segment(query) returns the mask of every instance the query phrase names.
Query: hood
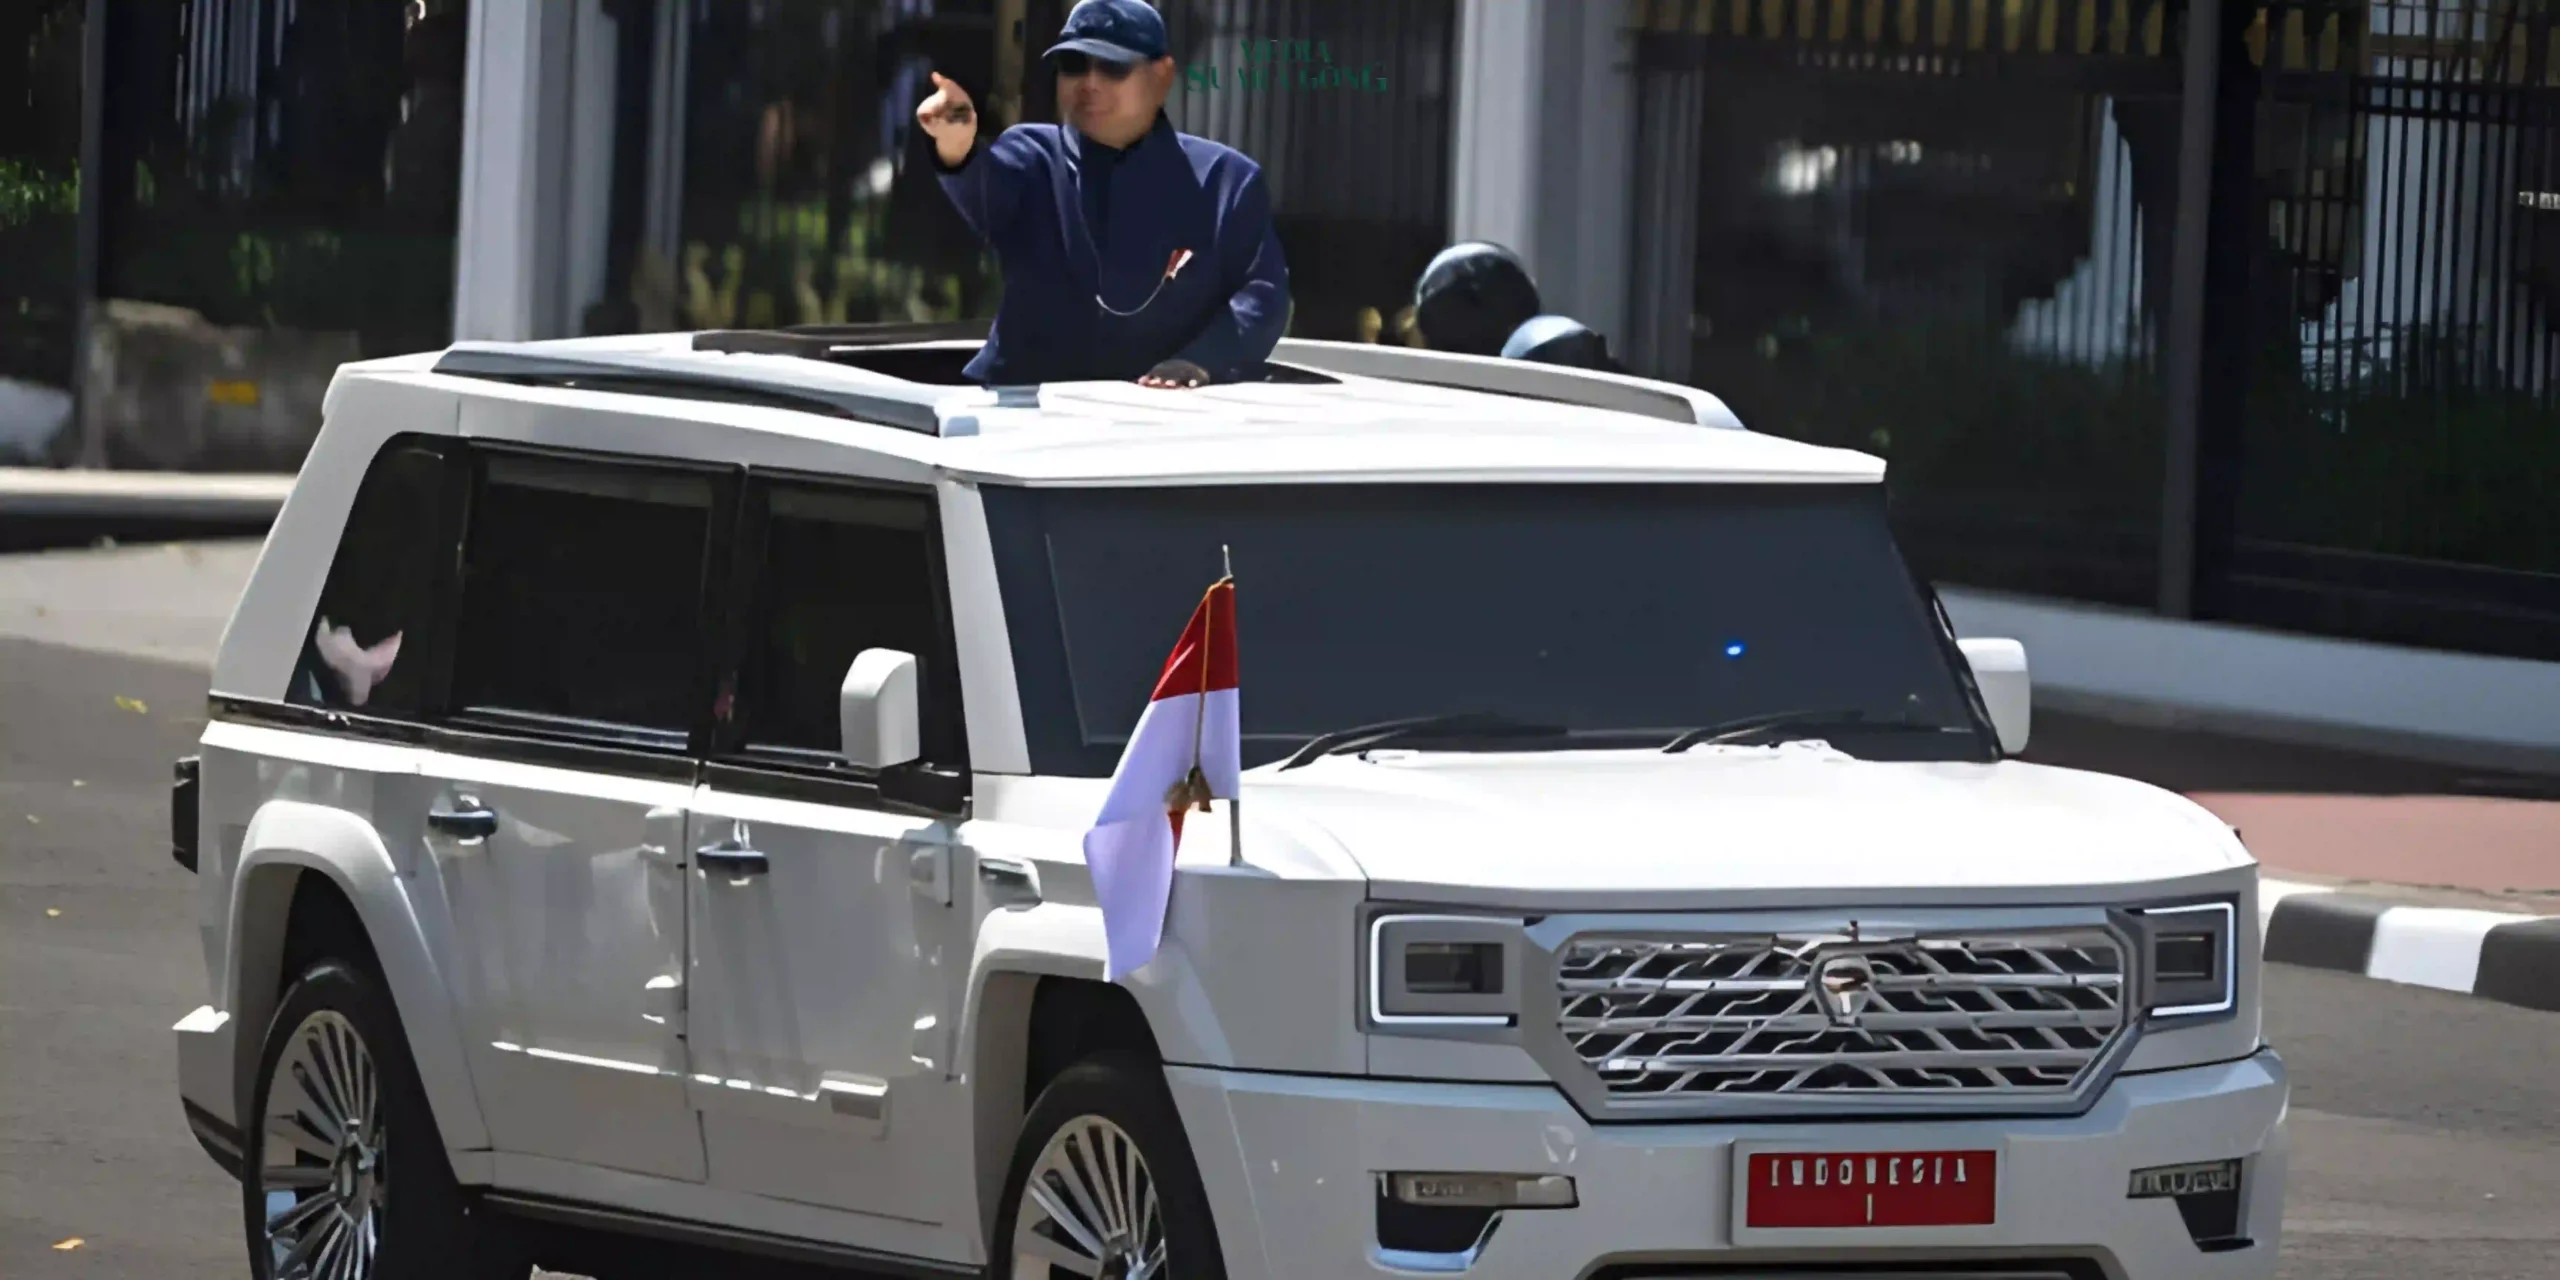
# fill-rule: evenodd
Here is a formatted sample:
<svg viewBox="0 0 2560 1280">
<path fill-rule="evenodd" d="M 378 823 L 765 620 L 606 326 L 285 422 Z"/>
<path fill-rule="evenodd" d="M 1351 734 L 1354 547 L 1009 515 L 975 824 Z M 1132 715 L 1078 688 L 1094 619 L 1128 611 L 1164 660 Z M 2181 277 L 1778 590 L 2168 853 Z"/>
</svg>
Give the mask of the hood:
<svg viewBox="0 0 2560 1280">
<path fill-rule="evenodd" d="M 1703 748 L 1676 756 L 1652 752 L 1442 753 L 1328 757 L 1284 774 L 1267 768 L 1247 774 L 1245 809 L 1252 826 L 1339 853 L 1369 876 L 1374 898 L 1540 908 L 1638 909 L 1707 906 L 1853 905 L 1861 899 L 1907 904 L 2088 901 L 2217 877 L 2253 863 L 2228 826 L 2184 797 L 2120 777 L 2028 764 L 1884 763 L 1857 760 L 1817 742 L 1765 748 Z"/>
</svg>

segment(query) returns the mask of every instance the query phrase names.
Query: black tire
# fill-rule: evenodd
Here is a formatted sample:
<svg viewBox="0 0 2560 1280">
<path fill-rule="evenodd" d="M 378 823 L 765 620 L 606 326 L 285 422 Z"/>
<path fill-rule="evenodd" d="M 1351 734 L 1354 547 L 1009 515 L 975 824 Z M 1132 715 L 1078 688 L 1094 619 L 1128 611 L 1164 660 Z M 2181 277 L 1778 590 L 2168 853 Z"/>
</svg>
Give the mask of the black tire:
<svg viewBox="0 0 2560 1280">
<path fill-rule="evenodd" d="M 301 1091 L 294 1113 L 325 1112 L 338 1101 L 320 1099 L 302 1081 L 317 1079 L 322 1091 L 334 1087 L 330 1066 L 354 1060 L 343 1039 L 350 1031 L 372 1064 L 375 1160 L 348 1163 L 367 1172 L 340 1182 L 337 1163 L 329 1164 L 331 1189 L 271 1189 L 297 1207 L 354 1187 L 359 1202 L 373 1206 L 372 1266 L 353 1272 L 359 1280 L 526 1280 L 532 1264 L 511 1224 L 477 1208 L 454 1178 L 393 1003 L 377 980 L 360 966 L 327 959 L 306 968 L 286 993 L 267 1031 L 243 1124 L 243 1220 L 253 1280 L 298 1280 L 312 1273 L 307 1263 L 278 1272 L 277 1259 L 266 1246 L 268 1178 L 267 1157 L 272 1139 L 265 1118 L 277 1085 L 279 1064 L 295 1054 L 287 1087 Z M 302 1159 L 316 1159 L 323 1143 L 316 1134 Z M 293 1164 L 295 1153 L 278 1150 L 279 1163 Z M 310 1219 L 325 1219 L 334 1209 L 311 1210 Z M 335 1131 L 324 1114 L 317 1130 Z M 358 1235 L 343 1231 L 350 1249 Z"/>
<path fill-rule="evenodd" d="M 1015 1236 L 1028 1182 L 1051 1143 L 1061 1132 L 1091 1119 L 1103 1120 L 1127 1137 L 1144 1163 L 1162 1219 L 1167 1264 L 1158 1274 L 1172 1280 L 1224 1280 L 1223 1255 L 1205 1189 L 1159 1065 L 1137 1055 L 1116 1053 L 1089 1058 L 1065 1070 L 1045 1088 L 1026 1118 L 1008 1172 L 990 1244 L 990 1280 L 1053 1280 L 1049 1273 L 1016 1271 Z"/>
</svg>

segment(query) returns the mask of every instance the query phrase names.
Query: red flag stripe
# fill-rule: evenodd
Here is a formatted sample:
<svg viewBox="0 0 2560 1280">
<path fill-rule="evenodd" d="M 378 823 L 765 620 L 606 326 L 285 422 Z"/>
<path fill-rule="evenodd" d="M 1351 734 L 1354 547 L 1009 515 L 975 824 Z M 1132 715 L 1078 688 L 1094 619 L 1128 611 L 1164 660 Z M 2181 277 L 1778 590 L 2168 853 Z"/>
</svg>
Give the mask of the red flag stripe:
<svg viewBox="0 0 2560 1280">
<path fill-rule="evenodd" d="M 1150 700 L 1236 688 L 1238 682 L 1233 580 L 1225 578 L 1208 588 L 1164 666 Z"/>
</svg>

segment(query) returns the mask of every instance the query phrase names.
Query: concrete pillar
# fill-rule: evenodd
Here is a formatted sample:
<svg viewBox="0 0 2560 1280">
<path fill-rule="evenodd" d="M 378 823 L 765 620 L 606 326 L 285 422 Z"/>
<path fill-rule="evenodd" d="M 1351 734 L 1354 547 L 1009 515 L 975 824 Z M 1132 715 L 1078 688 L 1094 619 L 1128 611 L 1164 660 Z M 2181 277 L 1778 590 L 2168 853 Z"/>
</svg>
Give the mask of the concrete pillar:
<svg viewBox="0 0 2560 1280">
<path fill-rule="evenodd" d="M 1461 0 L 1450 240 L 1484 239 L 1510 246 L 1528 262 L 1548 310 L 1574 316 L 1617 340 L 1628 319 L 1635 116 L 1631 34 L 1626 25 L 1626 0 Z"/>
<path fill-rule="evenodd" d="M 476 0 L 470 11 L 466 72 L 464 135 L 454 302 L 455 339 L 528 340 L 558 332 L 560 256 L 554 251 L 568 195 L 561 155 L 567 121 L 566 98 L 550 88 L 568 81 L 572 6 L 538 0 Z"/>
</svg>

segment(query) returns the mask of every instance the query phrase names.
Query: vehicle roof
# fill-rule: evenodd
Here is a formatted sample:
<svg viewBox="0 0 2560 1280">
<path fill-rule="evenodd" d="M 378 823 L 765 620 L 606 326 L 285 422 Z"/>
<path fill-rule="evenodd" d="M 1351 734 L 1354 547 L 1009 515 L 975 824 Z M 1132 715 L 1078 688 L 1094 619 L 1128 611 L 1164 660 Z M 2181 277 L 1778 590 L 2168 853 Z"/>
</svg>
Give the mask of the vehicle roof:
<svg viewBox="0 0 2560 1280">
<path fill-rule="evenodd" d="M 708 430 L 771 431 L 806 439 L 815 431 L 849 449 L 986 482 L 1049 485 L 1461 481 L 1874 482 L 1885 465 L 1872 455 L 1749 432 L 1713 397 L 1677 384 L 1355 344 L 1288 342 L 1276 360 L 1302 357 L 1315 372 L 1299 381 L 1232 384 L 1176 391 L 1119 382 L 1081 382 L 998 389 L 910 381 L 828 358 L 696 349 L 696 334 L 674 334 L 479 345 L 347 365 L 341 377 L 426 378 L 461 393 L 513 398 L 510 382 L 444 373 L 480 358 L 484 368 L 548 368 L 555 379 L 582 368 L 659 383 L 693 381 L 724 392 L 771 393 L 779 402 L 747 404 L 679 398 L 682 392 L 599 390 L 590 381 L 572 393 L 621 410 L 683 415 Z M 1527 376 L 1601 404 L 1642 403 L 1643 412 L 1470 388 Z M 975 344 L 922 342 L 905 348 L 964 348 Z M 1395 376 L 1365 376 L 1348 368 L 1380 368 Z"/>
</svg>

